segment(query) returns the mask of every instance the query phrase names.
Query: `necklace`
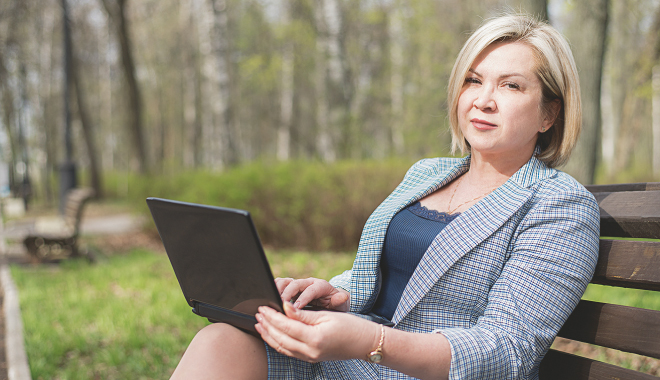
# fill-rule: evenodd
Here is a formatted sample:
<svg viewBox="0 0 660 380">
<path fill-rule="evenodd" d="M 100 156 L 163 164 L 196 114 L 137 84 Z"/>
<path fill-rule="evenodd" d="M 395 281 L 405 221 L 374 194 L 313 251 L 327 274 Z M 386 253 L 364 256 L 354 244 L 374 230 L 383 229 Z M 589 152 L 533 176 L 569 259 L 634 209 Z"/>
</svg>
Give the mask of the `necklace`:
<svg viewBox="0 0 660 380">
<path fill-rule="evenodd" d="M 449 212 L 450 215 L 454 213 L 457 209 L 466 204 L 474 201 L 483 197 L 484 197 L 496 189 L 498 187 L 495 187 L 480 195 L 474 198 L 464 202 L 452 209 L 451 206 L 454 196 L 464 177 L 465 176 L 461 176 L 458 181 L 458 182 L 455 187 L 450 198 L 448 206 Z"/>
</svg>

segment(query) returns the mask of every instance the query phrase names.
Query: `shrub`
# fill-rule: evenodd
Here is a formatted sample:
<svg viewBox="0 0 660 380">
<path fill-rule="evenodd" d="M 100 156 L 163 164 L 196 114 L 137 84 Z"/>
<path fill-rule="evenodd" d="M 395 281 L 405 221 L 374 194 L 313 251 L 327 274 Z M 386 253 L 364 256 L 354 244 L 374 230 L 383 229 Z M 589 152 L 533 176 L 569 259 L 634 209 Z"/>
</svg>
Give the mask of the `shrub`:
<svg viewBox="0 0 660 380">
<path fill-rule="evenodd" d="M 401 180 L 411 162 L 399 161 L 367 162 L 344 161 L 333 164 L 312 162 L 294 161 L 274 164 L 256 163 L 248 164 L 219 173 L 208 171 L 190 171 L 171 175 L 142 177 L 124 174 L 108 175 L 106 193 L 110 196 L 127 197 L 146 213 L 145 198 L 151 196 L 226 207 L 244 209 L 250 211 L 264 244 L 276 248 L 291 248 L 317 251 L 328 250 L 343 251 L 356 249 L 363 225 L 370 214 Z"/>
</svg>

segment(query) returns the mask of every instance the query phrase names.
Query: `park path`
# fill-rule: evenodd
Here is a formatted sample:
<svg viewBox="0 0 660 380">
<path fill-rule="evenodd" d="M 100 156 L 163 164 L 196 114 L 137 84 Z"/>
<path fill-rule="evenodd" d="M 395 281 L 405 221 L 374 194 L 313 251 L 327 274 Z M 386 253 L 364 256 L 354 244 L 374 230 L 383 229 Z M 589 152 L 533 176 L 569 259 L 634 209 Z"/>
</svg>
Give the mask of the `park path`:
<svg viewBox="0 0 660 380">
<path fill-rule="evenodd" d="M 18 292 L 12 280 L 8 265 L 10 263 L 25 263 L 29 262 L 27 254 L 20 243 L 20 238 L 28 233 L 35 223 L 42 222 L 48 223 L 48 219 L 21 220 L 3 225 L 0 220 L 0 344 L 0 380 L 31 380 L 31 376 L 24 344 L 23 330 L 19 305 Z M 90 216 L 83 216 L 80 227 L 82 236 L 103 235 L 119 235 L 140 230 L 144 223 L 144 218 L 127 213 L 113 213 L 102 215 L 95 214 Z M 7 245 L 7 240 L 14 243 Z"/>
</svg>

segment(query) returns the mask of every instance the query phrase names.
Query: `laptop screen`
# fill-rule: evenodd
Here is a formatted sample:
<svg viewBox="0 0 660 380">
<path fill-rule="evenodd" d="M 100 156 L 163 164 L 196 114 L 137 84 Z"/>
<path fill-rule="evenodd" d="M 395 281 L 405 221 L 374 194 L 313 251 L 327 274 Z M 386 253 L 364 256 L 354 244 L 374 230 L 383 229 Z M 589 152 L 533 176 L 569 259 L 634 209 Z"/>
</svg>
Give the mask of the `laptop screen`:
<svg viewBox="0 0 660 380">
<path fill-rule="evenodd" d="M 282 310 L 281 300 L 255 228 L 247 211 L 210 206 L 153 198 L 148 198 L 147 202 L 181 288 L 190 306 L 194 306 L 195 301 L 251 315 L 256 314 L 258 306 L 267 305 Z"/>
</svg>

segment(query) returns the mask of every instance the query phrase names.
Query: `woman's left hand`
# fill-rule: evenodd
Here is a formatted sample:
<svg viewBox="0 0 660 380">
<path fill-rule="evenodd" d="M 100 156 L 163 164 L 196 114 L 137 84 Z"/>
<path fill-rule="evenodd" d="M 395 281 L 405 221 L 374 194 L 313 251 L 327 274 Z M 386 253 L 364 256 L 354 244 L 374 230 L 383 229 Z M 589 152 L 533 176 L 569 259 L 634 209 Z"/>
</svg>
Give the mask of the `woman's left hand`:
<svg viewBox="0 0 660 380">
<path fill-rule="evenodd" d="M 330 360 L 342 360 L 360 358 L 366 358 L 367 354 L 377 346 L 380 338 L 380 328 L 377 324 L 347 313 L 340 312 L 299 310 L 284 302 L 285 315 L 267 307 L 260 307 L 256 317 L 258 322 L 255 327 L 265 342 L 282 354 L 300 359 L 309 362 L 316 362 Z"/>
</svg>

